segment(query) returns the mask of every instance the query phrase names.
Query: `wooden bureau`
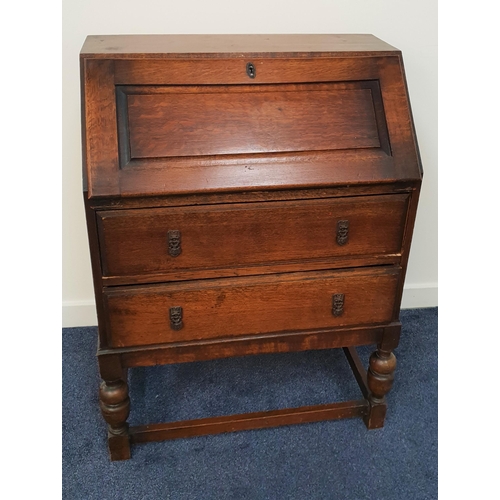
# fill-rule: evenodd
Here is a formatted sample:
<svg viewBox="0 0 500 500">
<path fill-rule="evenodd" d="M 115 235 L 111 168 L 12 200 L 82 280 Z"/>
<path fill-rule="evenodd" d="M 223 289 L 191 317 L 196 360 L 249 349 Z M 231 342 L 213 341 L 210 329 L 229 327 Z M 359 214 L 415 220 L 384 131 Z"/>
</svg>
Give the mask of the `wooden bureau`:
<svg viewBox="0 0 500 500">
<path fill-rule="evenodd" d="M 100 406 L 107 425 L 111 460 L 129 459 L 131 443 L 358 416 L 362 416 L 368 429 L 383 427 L 386 410 L 385 394 L 391 389 L 396 362 L 393 352 L 400 335 L 399 311 L 422 175 L 400 51 L 370 35 L 122 35 L 88 37 L 81 51 L 84 195 L 99 329 Z M 151 423 L 129 428 L 128 368 L 256 354 L 342 347 L 361 390 L 360 400 L 171 423 Z M 354 347 L 370 344 L 375 346 L 366 371 Z"/>
</svg>

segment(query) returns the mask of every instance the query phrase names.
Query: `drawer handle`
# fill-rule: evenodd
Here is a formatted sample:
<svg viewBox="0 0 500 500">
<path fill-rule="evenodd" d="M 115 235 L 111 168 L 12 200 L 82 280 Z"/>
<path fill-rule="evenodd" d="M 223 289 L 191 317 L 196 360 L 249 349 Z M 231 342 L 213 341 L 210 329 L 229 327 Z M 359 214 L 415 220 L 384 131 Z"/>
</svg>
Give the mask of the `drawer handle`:
<svg viewBox="0 0 500 500">
<path fill-rule="evenodd" d="M 181 234 L 179 230 L 168 230 L 168 251 L 170 256 L 175 257 L 179 256 L 182 252 L 181 243 Z"/>
<path fill-rule="evenodd" d="M 176 307 L 171 307 L 169 310 L 170 322 L 170 326 L 172 330 L 176 330 L 177 331 L 182 329 L 184 325 L 183 324 L 183 310 L 181 306 L 174 306 Z"/>
<path fill-rule="evenodd" d="M 345 295 L 340 293 L 336 294 L 333 294 L 332 299 L 332 312 L 333 316 L 337 317 L 342 315 L 344 311 L 344 301 Z"/>
<path fill-rule="evenodd" d="M 256 69 L 253 63 L 249 62 L 246 66 L 246 71 L 248 76 L 253 79 L 256 75 Z"/>
<path fill-rule="evenodd" d="M 337 244 L 341 246 L 346 244 L 348 242 L 349 232 L 349 221 L 347 220 L 339 220 L 337 223 L 337 229 L 336 238 Z"/>
</svg>

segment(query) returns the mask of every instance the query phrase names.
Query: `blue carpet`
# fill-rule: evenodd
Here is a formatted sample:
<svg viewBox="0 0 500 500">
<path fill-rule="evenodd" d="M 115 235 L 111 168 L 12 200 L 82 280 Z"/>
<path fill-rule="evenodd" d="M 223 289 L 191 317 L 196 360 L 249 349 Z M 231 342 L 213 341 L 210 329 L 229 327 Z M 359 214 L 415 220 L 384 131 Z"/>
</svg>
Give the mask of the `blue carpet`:
<svg viewBox="0 0 500 500">
<path fill-rule="evenodd" d="M 263 499 L 277 500 L 288 499 L 418 500 L 437 499 L 437 308 L 402 310 L 401 317 L 403 327 L 400 345 L 396 351 L 398 362 L 393 390 L 388 395 L 388 412 L 384 429 L 368 431 L 360 418 L 133 445 L 131 461 L 109 462 L 106 440 L 106 427 L 98 408 L 98 370 L 95 356 L 97 328 L 63 328 L 63 498 L 68 500 L 91 499 L 147 500 L 152 499 L 184 500 Z M 132 409 L 129 421 L 132 425 L 323 403 L 359 398 L 360 393 L 341 349 L 258 356 L 129 370 Z M 367 361 L 372 347 L 357 349 L 363 361 Z"/>
</svg>

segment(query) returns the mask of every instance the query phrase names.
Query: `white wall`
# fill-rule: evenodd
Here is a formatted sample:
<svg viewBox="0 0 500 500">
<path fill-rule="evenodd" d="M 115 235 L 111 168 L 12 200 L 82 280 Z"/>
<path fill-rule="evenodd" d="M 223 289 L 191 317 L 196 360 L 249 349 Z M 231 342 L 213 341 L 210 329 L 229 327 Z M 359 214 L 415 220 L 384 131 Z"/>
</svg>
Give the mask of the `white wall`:
<svg viewBox="0 0 500 500">
<path fill-rule="evenodd" d="M 90 34 L 126 34 L 293 33 L 370 33 L 402 50 L 411 102 L 424 170 L 424 178 L 403 300 L 403 307 L 437 306 L 437 0 L 287 0 L 184 0 L 180 1 L 143 0 L 139 2 L 131 0 L 63 0 L 63 302 L 63 326 L 83 326 L 96 324 L 89 254 L 84 215 L 81 181 L 80 99 L 78 54 L 86 36 Z"/>
</svg>

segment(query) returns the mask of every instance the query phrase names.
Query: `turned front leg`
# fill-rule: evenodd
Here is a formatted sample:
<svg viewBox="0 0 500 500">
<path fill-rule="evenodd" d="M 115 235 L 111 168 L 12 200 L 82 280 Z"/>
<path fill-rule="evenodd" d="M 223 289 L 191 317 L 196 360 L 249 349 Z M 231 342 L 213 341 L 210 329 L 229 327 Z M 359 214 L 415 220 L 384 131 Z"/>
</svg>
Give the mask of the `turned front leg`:
<svg viewBox="0 0 500 500">
<path fill-rule="evenodd" d="M 104 380 L 101 385 L 99 393 L 100 397 L 100 406 L 102 414 L 108 425 L 108 443 L 111 460 L 124 460 L 130 458 L 130 446 L 127 420 L 130 410 L 130 402 L 128 392 L 128 385 L 125 379 L 118 379 L 116 380 Z"/>
<path fill-rule="evenodd" d="M 389 350 L 385 350 L 380 347 L 370 356 L 369 367 L 367 374 L 367 383 L 370 393 L 368 398 L 370 406 L 369 412 L 365 418 L 365 425 L 370 429 L 383 427 L 387 406 L 385 396 L 390 390 L 392 386 L 394 378 L 394 371 L 396 367 L 396 358 L 393 352 Z"/>
</svg>

